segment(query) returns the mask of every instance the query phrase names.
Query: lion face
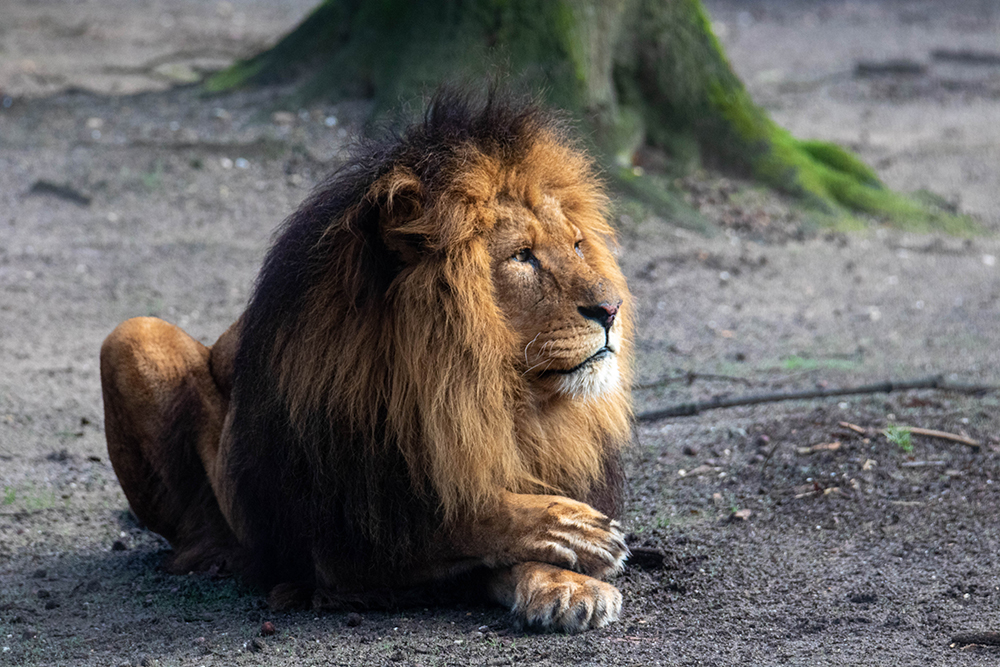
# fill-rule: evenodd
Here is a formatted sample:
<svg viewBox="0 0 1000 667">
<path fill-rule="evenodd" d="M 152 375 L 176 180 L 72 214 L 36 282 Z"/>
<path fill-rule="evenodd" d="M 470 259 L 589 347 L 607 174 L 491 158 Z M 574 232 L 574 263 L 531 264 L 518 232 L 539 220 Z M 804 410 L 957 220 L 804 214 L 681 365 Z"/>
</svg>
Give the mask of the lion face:
<svg viewBox="0 0 1000 667">
<path fill-rule="evenodd" d="M 544 195 L 533 206 L 515 202 L 498 204 L 498 221 L 488 245 L 492 263 L 492 278 L 497 304 L 518 340 L 520 369 L 533 387 L 545 393 L 564 395 L 578 400 L 596 397 L 620 386 L 619 357 L 622 351 L 625 323 L 621 313 L 626 290 L 605 238 L 596 232 L 586 233 L 567 216 L 556 196 Z"/>
</svg>

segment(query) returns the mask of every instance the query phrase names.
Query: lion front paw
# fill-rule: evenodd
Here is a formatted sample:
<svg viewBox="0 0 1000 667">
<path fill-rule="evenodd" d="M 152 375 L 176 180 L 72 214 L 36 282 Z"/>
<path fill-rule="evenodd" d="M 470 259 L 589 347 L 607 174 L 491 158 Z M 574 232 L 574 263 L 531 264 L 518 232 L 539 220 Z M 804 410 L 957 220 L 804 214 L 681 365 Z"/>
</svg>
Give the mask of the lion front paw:
<svg viewBox="0 0 1000 667">
<path fill-rule="evenodd" d="M 602 579 L 621 572 L 629 552 L 620 525 L 588 505 L 571 499 L 551 496 L 534 496 L 545 500 L 542 520 L 533 523 L 525 521 L 525 525 L 534 525 L 534 529 L 522 538 L 520 545 L 525 557 L 516 560 L 546 562 Z"/>
<path fill-rule="evenodd" d="M 528 627 L 546 631 L 577 632 L 603 627 L 617 620 L 620 616 L 622 601 L 621 593 L 612 585 L 584 575 L 543 563 L 525 563 L 512 567 L 515 582 L 512 611 L 521 623 Z"/>
</svg>

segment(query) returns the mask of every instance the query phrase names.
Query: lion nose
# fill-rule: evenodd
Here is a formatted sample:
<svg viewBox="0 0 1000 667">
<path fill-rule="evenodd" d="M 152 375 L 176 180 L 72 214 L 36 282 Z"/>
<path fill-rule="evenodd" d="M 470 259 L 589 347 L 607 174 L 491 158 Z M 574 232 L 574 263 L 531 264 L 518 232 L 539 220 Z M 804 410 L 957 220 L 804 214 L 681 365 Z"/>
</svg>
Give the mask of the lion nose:
<svg viewBox="0 0 1000 667">
<path fill-rule="evenodd" d="M 591 306 L 579 306 L 578 310 L 585 318 L 594 320 L 603 326 L 608 331 L 611 327 L 623 301 L 620 300 L 614 304 L 606 302 Z"/>
</svg>

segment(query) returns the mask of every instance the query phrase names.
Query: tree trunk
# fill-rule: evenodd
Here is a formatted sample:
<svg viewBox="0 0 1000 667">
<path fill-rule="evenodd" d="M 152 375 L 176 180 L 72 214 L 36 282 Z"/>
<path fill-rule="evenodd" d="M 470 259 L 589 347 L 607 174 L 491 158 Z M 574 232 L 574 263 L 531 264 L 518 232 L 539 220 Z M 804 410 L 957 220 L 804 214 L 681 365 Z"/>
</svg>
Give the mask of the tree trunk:
<svg viewBox="0 0 1000 667">
<path fill-rule="evenodd" d="M 855 210 L 913 226 L 956 224 L 956 218 L 929 211 L 924 205 L 884 188 L 874 172 L 854 155 L 830 143 L 796 140 L 755 105 L 728 63 L 699 0 L 325 0 L 302 24 L 269 50 L 216 75 L 205 84 L 209 90 L 223 90 L 247 84 L 295 80 L 299 104 L 318 98 L 374 97 L 379 107 L 389 107 L 430 92 L 442 82 L 508 78 L 531 90 L 543 91 L 547 101 L 583 119 L 606 165 L 619 182 L 639 193 L 648 188 L 630 168 L 633 154 L 644 143 L 657 146 L 682 163 L 702 158 L 728 169 L 740 171 L 798 197 L 820 211 L 839 215 Z"/>
</svg>

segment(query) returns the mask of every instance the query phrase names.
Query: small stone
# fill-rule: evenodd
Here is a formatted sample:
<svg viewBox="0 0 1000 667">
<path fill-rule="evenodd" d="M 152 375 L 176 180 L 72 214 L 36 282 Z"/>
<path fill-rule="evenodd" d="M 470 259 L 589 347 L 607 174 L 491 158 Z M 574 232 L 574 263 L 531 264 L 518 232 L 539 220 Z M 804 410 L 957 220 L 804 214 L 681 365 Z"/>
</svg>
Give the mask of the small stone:
<svg viewBox="0 0 1000 667">
<path fill-rule="evenodd" d="M 128 549 L 127 545 L 121 540 L 115 540 L 111 546 L 112 551 L 124 551 Z"/>
<path fill-rule="evenodd" d="M 184 63 L 165 63 L 155 67 L 153 70 L 155 74 L 174 82 L 181 83 L 195 83 L 201 80 L 201 75 L 192 67 L 188 64 Z"/>
<path fill-rule="evenodd" d="M 273 623 L 269 621 L 265 621 L 261 626 L 260 632 L 261 636 L 270 636 L 275 634 L 276 629 Z"/>
<path fill-rule="evenodd" d="M 687 445 L 682 448 L 682 453 L 687 456 L 695 456 L 698 454 L 698 450 L 693 447 L 689 445 Z"/>
<path fill-rule="evenodd" d="M 356 627 L 360 625 L 362 621 L 362 617 L 360 613 L 353 612 L 346 615 L 346 623 L 348 627 Z"/>
<path fill-rule="evenodd" d="M 40 599 L 46 599 L 51 597 L 51 592 L 47 590 L 43 589 L 41 589 L 37 591 L 37 597 Z"/>
<path fill-rule="evenodd" d="M 35 570 L 32 575 L 33 578 L 44 579 L 47 575 L 47 570 L 39 568 Z"/>
<path fill-rule="evenodd" d="M 57 601 L 49 599 L 45 604 L 44 607 L 47 610 L 51 610 L 56 608 L 60 605 Z"/>
</svg>

